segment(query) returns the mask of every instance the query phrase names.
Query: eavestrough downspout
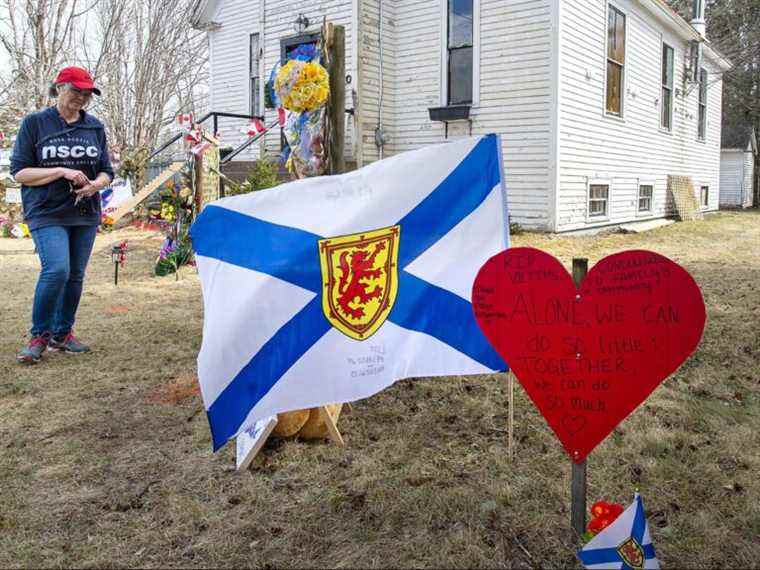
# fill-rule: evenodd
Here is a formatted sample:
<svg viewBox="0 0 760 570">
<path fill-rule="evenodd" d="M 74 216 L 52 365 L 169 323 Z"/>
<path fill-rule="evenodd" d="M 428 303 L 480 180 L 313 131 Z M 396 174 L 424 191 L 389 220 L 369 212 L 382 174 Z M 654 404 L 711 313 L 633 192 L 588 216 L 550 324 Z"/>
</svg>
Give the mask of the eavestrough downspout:
<svg viewBox="0 0 760 570">
<path fill-rule="evenodd" d="M 384 153 L 385 135 L 383 129 L 383 110 L 384 92 L 383 41 L 384 26 L 383 23 L 383 0 L 378 0 L 379 16 L 379 38 L 378 42 L 379 52 L 379 86 L 378 109 L 378 121 L 375 133 L 375 143 L 379 151 L 379 159 L 384 159 Z"/>
</svg>

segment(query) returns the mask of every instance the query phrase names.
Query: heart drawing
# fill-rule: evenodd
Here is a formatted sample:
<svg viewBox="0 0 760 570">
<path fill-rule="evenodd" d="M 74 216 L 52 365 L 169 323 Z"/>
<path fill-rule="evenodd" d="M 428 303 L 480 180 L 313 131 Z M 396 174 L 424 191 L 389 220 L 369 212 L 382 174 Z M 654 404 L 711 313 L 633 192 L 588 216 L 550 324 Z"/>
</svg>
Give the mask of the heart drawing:
<svg viewBox="0 0 760 570">
<path fill-rule="evenodd" d="M 648 251 L 629 251 L 609 256 L 595 265 L 578 288 L 560 262 L 549 254 L 530 248 L 513 248 L 493 257 L 481 268 L 473 287 L 472 300 L 477 322 L 491 343 L 508 364 L 563 445 L 572 460 L 579 463 L 665 379 L 689 357 L 699 344 L 705 326 L 706 312 L 700 289 L 686 270 L 664 256 Z"/>
</svg>

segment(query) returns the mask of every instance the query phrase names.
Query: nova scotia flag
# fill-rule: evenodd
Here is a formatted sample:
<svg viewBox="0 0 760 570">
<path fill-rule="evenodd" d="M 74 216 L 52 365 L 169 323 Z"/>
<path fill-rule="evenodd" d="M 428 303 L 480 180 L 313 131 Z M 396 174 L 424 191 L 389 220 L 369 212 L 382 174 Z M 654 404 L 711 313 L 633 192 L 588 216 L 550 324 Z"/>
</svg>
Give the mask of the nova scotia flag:
<svg viewBox="0 0 760 570">
<path fill-rule="evenodd" d="M 215 450 L 255 421 L 280 412 L 364 399 L 403 378 L 477 374 L 506 370 L 506 366 L 477 327 L 470 301 L 472 284 L 483 263 L 508 246 L 507 210 L 499 137 L 490 135 L 420 149 L 383 160 L 348 174 L 301 180 L 255 193 L 222 199 L 207 206 L 190 229 L 204 296 L 203 342 L 198 359 L 198 374 Z"/>
<path fill-rule="evenodd" d="M 583 548 L 578 551 L 578 557 L 585 568 L 594 570 L 609 569 L 623 570 L 644 569 L 659 569 L 660 567 L 652 542 L 641 497 L 637 493 L 633 503 L 609 526 L 604 529 L 587 543 Z"/>
</svg>

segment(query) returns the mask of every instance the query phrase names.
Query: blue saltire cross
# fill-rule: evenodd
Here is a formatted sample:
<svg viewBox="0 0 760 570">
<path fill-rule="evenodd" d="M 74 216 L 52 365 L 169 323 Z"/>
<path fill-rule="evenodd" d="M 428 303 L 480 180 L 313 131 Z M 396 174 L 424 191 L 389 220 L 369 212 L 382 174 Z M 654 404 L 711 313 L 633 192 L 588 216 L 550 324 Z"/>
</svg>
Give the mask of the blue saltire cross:
<svg viewBox="0 0 760 570">
<path fill-rule="evenodd" d="M 322 280 L 317 243 L 324 237 L 299 229 L 271 223 L 221 207 L 207 206 L 190 229 L 196 254 L 270 275 L 315 293 L 316 297 L 276 332 L 227 386 L 208 409 L 215 452 L 234 436 L 250 411 L 272 387 L 332 326 L 322 314 Z M 401 327 L 427 334 L 449 345 L 492 370 L 506 371 L 505 363 L 489 344 L 475 322 L 470 304 L 459 296 L 416 277 L 403 270 L 475 210 L 487 197 L 499 182 L 501 175 L 497 137 L 492 135 L 483 138 L 448 177 L 418 205 L 395 225 L 403 227 L 399 251 L 399 289 L 396 302 L 387 319 Z M 460 328 L 451 327 L 450 323 L 460 323 Z"/>
</svg>

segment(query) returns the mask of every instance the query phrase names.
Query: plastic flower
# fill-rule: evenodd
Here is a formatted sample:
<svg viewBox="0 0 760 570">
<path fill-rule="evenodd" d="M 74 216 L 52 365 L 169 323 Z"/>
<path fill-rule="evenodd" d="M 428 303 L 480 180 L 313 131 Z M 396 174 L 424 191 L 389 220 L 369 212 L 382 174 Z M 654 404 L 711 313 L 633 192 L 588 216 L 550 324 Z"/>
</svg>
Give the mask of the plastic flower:
<svg viewBox="0 0 760 570">
<path fill-rule="evenodd" d="M 163 243 L 160 249 L 159 254 L 159 259 L 162 261 L 166 260 L 170 254 L 176 250 L 176 245 L 171 238 L 167 237 Z"/>
<path fill-rule="evenodd" d="M 606 528 L 616 520 L 624 510 L 623 506 L 615 503 L 609 503 L 602 501 L 598 501 L 592 505 L 590 511 L 593 518 L 589 523 L 587 529 L 594 536 Z"/>
<path fill-rule="evenodd" d="M 175 209 L 174 205 L 167 203 L 163 203 L 161 207 L 161 211 L 160 216 L 165 220 L 169 221 L 173 221 L 175 216 Z"/>
<path fill-rule="evenodd" d="M 316 62 L 306 62 L 298 60 L 290 60 L 278 70 L 274 84 L 275 89 L 283 107 L 288 110 L 299 113 L 316 110 L 324 106 L 329 95 L 329 77 L 325 68 Z"/>
</svg>

